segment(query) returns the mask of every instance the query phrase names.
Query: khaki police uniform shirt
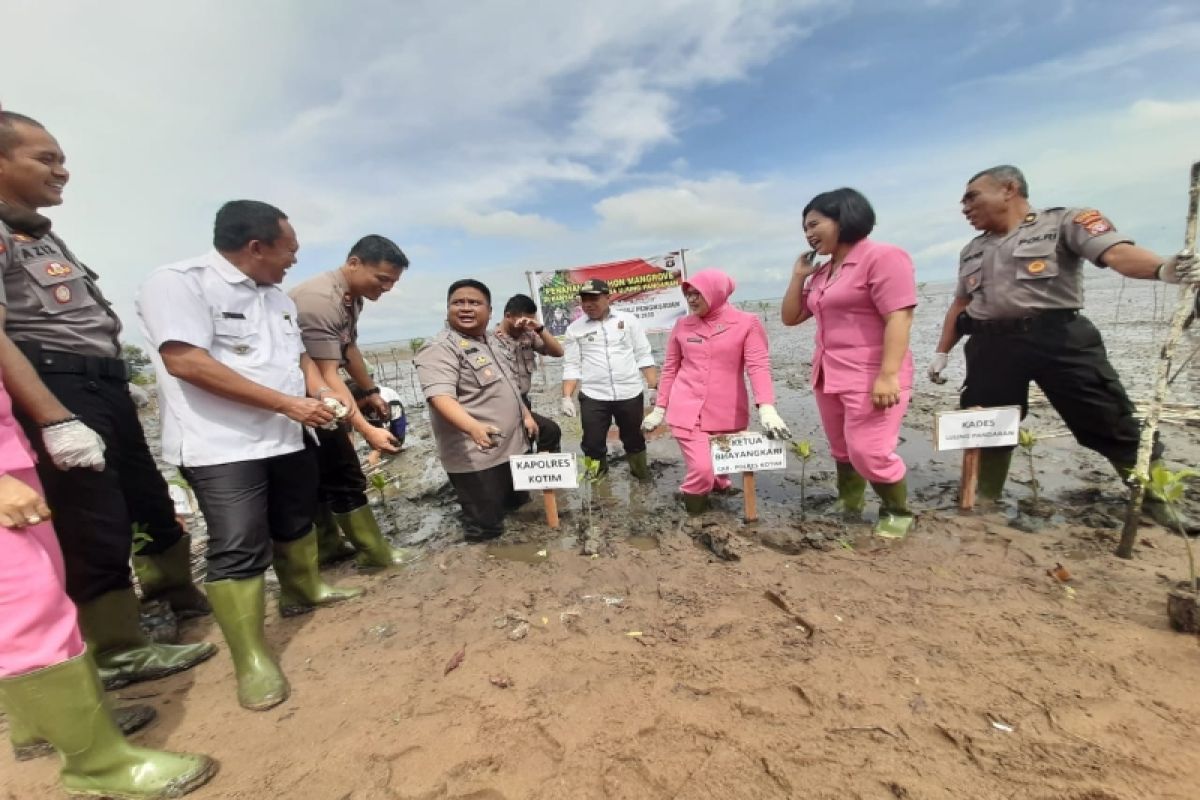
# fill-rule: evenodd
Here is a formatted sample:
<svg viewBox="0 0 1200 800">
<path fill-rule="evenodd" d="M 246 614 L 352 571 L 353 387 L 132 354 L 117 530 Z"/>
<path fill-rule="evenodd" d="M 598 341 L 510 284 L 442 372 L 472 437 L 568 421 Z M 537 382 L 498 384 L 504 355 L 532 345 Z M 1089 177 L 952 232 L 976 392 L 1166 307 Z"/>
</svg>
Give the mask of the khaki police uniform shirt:
<svg viewBox="0 0 1200 800">
<path fill-rule="evenodd" d="M 1115 244 L 1132 243 L 1131 239 L 1118 233 L 1112 223 L 1097 210 L 1082 208 L 1049 208 L 1030 212 L 1016 229 L 1004 235 L 985 233 L 972 240 L 961 252 L 956 298 L 969 301 L 967 313 L 976 320 L 993 320 L 1023 318 L 1044 310 L 1079 310 L 1084 304 L 1082 260 L 1098 264 L 1103 253 Z"/>
<path fill-rule="evenodd" d="M 41 215 L 0 204 L 0 267 L 3 273 L 3 284 L 0 288 L 0 304 L 6 308 L 5 331 L 14 342 L 35 343 L 46 349 L 88 356 L 119 358 L 121 322 L 97 286 L 98 276 L 75 257 L 60 239 L 51 232 L 51 221 Z"/>
<path fill-rule="evenodd" d="M 520 398 L 515 376 L 507 364 L 503 346 L 491 331 L 481 338 L 467 336 L 447 327 L 422 347 L 414 361 L 425 398 L 448 396 L 457 400 L 470 415 L 484 424 L 496 426 L 503 434 L 494 448 L 482 452 L 469 435 L 460 430 L 431 408 L 430 418 L 443 466 L 447 473 L 461 473 L 481 471 L 507 462 L 509 456 L 524 454 L 528 448 L 523 423 L 524 406 Z"/>
<path fill-rule="evenodd" d="M 518 389 L 523 396 L 529 393 L 532 382 L 532 375 L 536 367 L 536 353 L 545 353 L 545 343 L 540 335 L 530 330 L 520 332 L 515 338 L 504 333 L 502 324 L 496 328 L 494 332 L 502 347 L 507 364 L 517 380 Z"/>
<path fill-rule="evenodd" d="M 306 351 L 312 359 L 338 361 L 340 365 L 346 363 L 346 349 L 357 341 L 357 322 L 363 306 L 363 299 L 351 297 L 341 269 L 337 269 L 316 276 L 298 285 L 289 293 L 298 310 L 300 327 Z"/>
</svg>

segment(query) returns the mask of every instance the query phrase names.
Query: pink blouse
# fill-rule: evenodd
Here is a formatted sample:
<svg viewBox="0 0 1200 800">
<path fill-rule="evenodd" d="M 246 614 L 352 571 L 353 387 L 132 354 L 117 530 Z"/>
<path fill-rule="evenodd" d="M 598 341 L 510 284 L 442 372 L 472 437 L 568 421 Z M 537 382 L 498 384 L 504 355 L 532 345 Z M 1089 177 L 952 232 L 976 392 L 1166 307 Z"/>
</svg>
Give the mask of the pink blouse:
<svg viewBox="0 0 1200 800">
<path fill-rule="evenodd" d="M 870 392 L 882 362 L 885 314 L 917 306 L 914 265 L 908 254 L 896 246 L 864 239 L 855 244 L 832 280 L 827 266 L 811 276 L 805 291 L 804 304 L 817 322 L 816 343 L 813 359 L 812 387 L 828 393 Z M 904 356 L 899 375 L 902 390 L 911 388 L 913 375 L 912 354 L 910 350 Z"/>
<path fill-rule="evenodd" d="M 3 376 L 0 374 L 0 475 L 30 468 L 34 466 L 36 458 L 13 414 L 11 399 L 3 383 Z"/>
</svg>

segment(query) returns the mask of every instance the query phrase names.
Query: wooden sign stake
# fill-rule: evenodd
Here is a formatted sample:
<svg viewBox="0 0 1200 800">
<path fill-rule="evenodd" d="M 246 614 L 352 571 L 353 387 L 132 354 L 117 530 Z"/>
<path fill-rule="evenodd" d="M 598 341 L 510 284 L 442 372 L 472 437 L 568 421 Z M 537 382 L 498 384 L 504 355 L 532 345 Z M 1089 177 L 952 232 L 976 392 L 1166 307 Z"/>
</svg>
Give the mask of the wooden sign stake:
<svg viewBox="0 0 1200 800">
<path fill-rule="evenodd" d="M 981 451 L 977 448 L 963 450 L 960 486 L 959 509 L 965 511 L 973 510 L 976 500 L 976 489 L 980 467 Z"/>
<path fill-rule="evenodd" d="M 550 528 L 555 529 L 559 528 L 559 516 L 557 506 L 556 495 L 554 490 L 547 489 L 543 491 L 544 504 L 547 523 Z"/>
<path fill-rule="evenodd" d="M 745 521 L 750 522 L 757 521 L 758 517 L 757 511 L 755 489 L 755 472 L 742 472 L 743 480 L 744 510 Z"/>
</svg>

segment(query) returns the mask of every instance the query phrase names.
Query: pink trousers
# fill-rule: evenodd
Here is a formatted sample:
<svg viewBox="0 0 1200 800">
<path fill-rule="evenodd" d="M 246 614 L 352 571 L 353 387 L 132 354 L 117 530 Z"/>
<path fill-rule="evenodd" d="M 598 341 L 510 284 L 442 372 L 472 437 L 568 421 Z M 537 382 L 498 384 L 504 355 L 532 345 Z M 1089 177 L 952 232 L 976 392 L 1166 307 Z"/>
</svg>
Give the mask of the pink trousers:
<svg viewBox="0 0 1200 800">
<path fill-rule="evenodd" d="M 836 461 L 851 463 L 857 472 L 870 482 L 887 484 L 899 482 L 906 475 L 906 466 L 900 457 L 895 453 L 902 421 L 911 397 L 911 390 L 902 391 L 899 404 L 885 410 L 876 409 L 872 404 L 870 393 L 852 393 L 830 394 L 815 388 L 814 394 L 832 455 Z"/>
<path fill-rule="evenodd" d="M 716 489 L 726 489 L 732 484 L 727 476 L 714 474 L 709 436 L 725 432 L 703 432 L 697 427 L 690 430 L 679 426 L 671 426 L 670 430 L 680 447 L 686 466 L 685 480 L 679 488 L 683 493 L 699 495 L 707 494 Z"/>
<path fill-rule="evenodd" d="M 0 526 L 0 678 L 16 676 L 57 664 L 82 654 L 84 646 L 77 623 L 77 610 L 65 593 L 65 572 L 62 554 L 51 522 L 47 521 L 17 530 Z M 9 473 L 14 477 L 41 492 L 41 485 L 33 468 Z"/>
</svg>

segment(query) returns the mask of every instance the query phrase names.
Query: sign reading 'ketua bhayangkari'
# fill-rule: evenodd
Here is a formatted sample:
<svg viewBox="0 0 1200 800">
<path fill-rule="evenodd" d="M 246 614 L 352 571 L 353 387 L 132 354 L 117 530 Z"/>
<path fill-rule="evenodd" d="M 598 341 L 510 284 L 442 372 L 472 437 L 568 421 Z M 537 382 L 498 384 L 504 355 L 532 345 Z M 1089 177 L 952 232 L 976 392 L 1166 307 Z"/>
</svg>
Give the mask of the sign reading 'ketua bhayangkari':
<svg viewBox="0 0 1200 800">
<path fill-rule="evenodd" d="M 728 474 L 786 469 L 787 464 L 786 453 L 782 441 L 768 439 L 764 434 L 757 432 L 745 433 L 711 437 L 710 441 L 714 472 L 718 474 Z"/>
</svg>

